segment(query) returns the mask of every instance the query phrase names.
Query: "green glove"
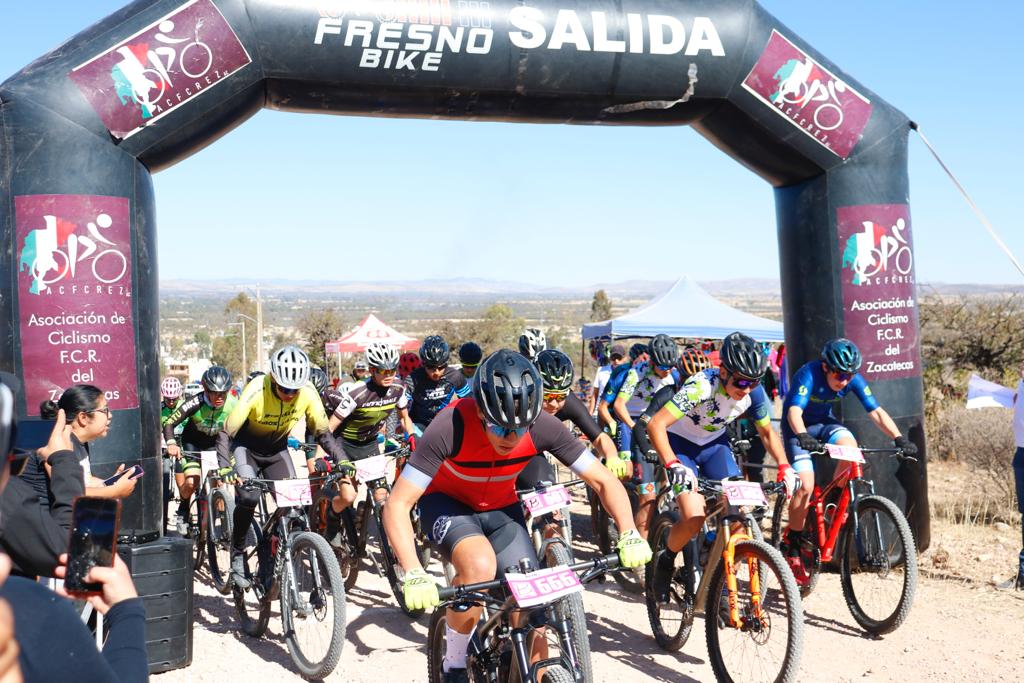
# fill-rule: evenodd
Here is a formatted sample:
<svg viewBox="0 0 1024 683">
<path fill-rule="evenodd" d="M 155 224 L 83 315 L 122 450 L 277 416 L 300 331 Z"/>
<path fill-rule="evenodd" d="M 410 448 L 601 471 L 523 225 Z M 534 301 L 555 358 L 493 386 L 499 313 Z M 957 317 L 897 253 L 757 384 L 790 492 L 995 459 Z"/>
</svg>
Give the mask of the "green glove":
<svg viewBox="0 0 1024 683">
<path fill-rule="evenodd" d="M 618 479 L 624 479 L 628 477 L 630 473 L 630 468 L 631 462 L 623 459 L 617 455 L 615 455 L 607 459 L 606 466 L 609 471 Z"/>
<path fill-rule="evenodd" d="M 339 460 L 334 467 L 337 470 L 342 472 L 348 476 L 353 476 L 356 472 L 356 468 L 350 460 Z"/>
<path fill-rule="evenodd" d="M 616 435 L 617 429 L 617 423 L 614 422 L 606 426 L 606 430 L 613 439 Z"/>
<path fill-rule="evenodd" d="M 647 541 L 641 537 L 639 533 L 635 528 L 620 536 L 616 549 L 619 555 L 621 566 L 628 568 L 633 568 L 642 566 L 648 563 L 652 557 L 652 551 Z"/>
<path fill-rule="evenodd" d="M 440 603 L 437 585 L 431 577 L 422 569 L 415 569 L 405 574 L 402 588 L 404 601 L 407 609 L 412 610 L 431 609 Z"/>
<path fill-rule="evenodd" d="M 235 484 L 238 480 L 238 473 L 233 465 L 228 465 L 228 466 L 220 468 L 216 471 L 218 477 L 226 484 Z"/>
</svg>

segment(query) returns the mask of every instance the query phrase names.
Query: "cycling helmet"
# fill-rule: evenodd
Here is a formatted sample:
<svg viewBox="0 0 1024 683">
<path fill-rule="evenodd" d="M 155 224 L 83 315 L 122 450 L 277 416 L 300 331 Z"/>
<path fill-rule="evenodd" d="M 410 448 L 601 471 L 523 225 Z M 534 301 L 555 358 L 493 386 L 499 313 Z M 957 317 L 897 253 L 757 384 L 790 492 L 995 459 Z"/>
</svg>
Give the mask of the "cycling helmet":
<svg viewBox="0 0 1024 683">
<path fill-rule="evenodd" d="M 423 365 L 434 367 L 439 367 L 448 364 L 450 357 L 450 349 L 448 344 L 441 336 L 435 335 L 431 335 L 424 339 L 419 350 L 419 356 Z"/>
<path fill-rule="evenodd" d="M 507 429 L 525 428 L 531 426 L 542 411 L 542 380 L 536 367 L 522 355 L 508 349 L 502 349 L 493 353 L 484 360 L 474 378 L 473 389 L 475 401 L 488 423 Z"/>
<path fill-rule="evenodd" d="M 227 392 L 231 387 L 232 381 L 232 377 L 229 371 L 224 367 L 217 365 L 213 365 L 204 372 L 201 379 L 201 383 L 205 390 L 212 392 Z"/>
<path fill-rule="evenodd" d="M 527 328 L 524 333 L 520 336 L 518 343 L 520 353 L 528 359 L 532 361 L 536 359 L 537 355 L 542 351 L 547 348 L 547 344 L 545 335 L 539 328 Z"/>
<path fill-rule="evenodd" d="M 264 376 L 267 374 L 262 371 L 257 370 L 250 373 L 247 378 L 247 383 L 250 382 L 257 377 Z"/>
<path fill-rule="evenodd" d="M 353 371 L 360 370 L 369 371 L 369 366 L 365 360 L 360 359 L 355 362 L 353 367 Z"/>
<path fill-rule="evenodd" d="M 312 383 L 318 394 L 322 394 L 329 388 L 330 382 L 328 375 L 324 370 L 318 367 L 312 367 L 310 371 L 310 383 Z"/>
<path fill-rule="evenodd" d="M 343 394 L 347 395 L 350 391 L 358 386 L 363 383 L 352 382 L 351 381 L 347 382 L 343 382 L 338 386 L 337 391 Z"/>
<path fill-rule="evenodd" d="M 398 368 L 400 376 L 404 378 L 409 375 L 412 371 L 421 366 L 421 361 L 418 355 L 413 352 L 405 352 L 400 356 Z"/>
<path fill-rule="evenodd" d="M 673 366 L 677 363 L 679 356 L 678 347 L 673 339 L 667 335 L 663 334 L 659 334 L 652 339 L 648 347 L 651 362 L 657 366 Z"/>
<path fill-rule="evenodd" d="M 536 364 L 541 376 L 544 390 L 554 392 L 567 391 L 571 388 L 574 371 L 571 359 L 561 351 L 553 349 L 545 349 L 538 354 Z"/>
<path fill-rule="evenodd" d="M 711 365 L 707 355 L 695 347 L 690 346 L 683 350 L 680 356 L 678 368 L 686 378 L 711 367 Z"/>
<path fill-rule="evenodd" d="M 467 341 L 459 349 L 458 353 L 460 361 L 464 366 L 475 367 L 481 363 L 483 355 L 481 347 L 473 341 Z"/>
<path fill-rule="evenodd" d="M 720 353 L 720 363 L 728 372 L 750 379 L 760 379 L 768 368 L 768 358 L 758 343 L 750 337 L 740 332 L 734 332 L 727 336 L 722 343 Z"/>
<path fill-rule="evenodd" d="M 827 367 L 837 372 L 850 373 L 856 373 L 862 365 L 862 356 L 857 346 L 847 338 L 837 338 L 826 343 L 821 352 L 821 358 Z"/>
<path fill-rule="evenodd" d="M 634 362 L 641 356 L 647 353 L 648 350 L 646 345 L 642 343 L 635 343 L 630 347 L 628 352 L 630 363 Z"/>
<path fill-rule="evenodd" d="M 180 381 L 175 377 L 166 377 L 162 382 L 160 388 L 161 397 L 165 399 L 175 399 L 180 397 L 183 392 L 183 387 Z"/>
<path fill-rule="evenodd" d="M 295 345 L 289 344 L 275 351 L 270 358 L 271 376 L 277 385 L 285 389 L 297 390 L 302 388 L 308 383 L 310 375 L 310 364 L 308 356 L 302 349 Z"/>
<path fill-rule="evenodd" d="M 384 342 L 375 342 L 367 347 L 365 351 L 366 362 L 371 368 L 375 368 L 381 370 L 394 370 L 398 367 L 399 361 L 399 353 L 397 348 Z"/>
</svg>

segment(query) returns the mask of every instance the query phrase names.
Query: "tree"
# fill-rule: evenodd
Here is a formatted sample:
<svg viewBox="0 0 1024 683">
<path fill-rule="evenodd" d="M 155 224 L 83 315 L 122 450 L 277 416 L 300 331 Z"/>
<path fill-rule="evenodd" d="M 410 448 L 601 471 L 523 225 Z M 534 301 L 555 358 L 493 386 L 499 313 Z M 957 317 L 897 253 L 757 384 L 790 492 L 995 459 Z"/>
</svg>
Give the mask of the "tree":
<svg viewBox="0 0 1024 683">
<path fill-rule="evenodd" d="M 606 293 L 603 289 L 599 289 L 594 294 L 591 305 L 591 309 L 590 320 L 594 322 L 608 320 L 612 318 L 612 303 Z"/>
<path fill-rule="evenodd" d="M 517 349 L 518 338 L 525 326 L 525 319 L 516 316 L 513 310 L 505 304 L 494 304 L 482 312 L 479 318 L 462 321 L 446 321 L 440 325 L 438 332 L 449 344 L 454 353 L 464 341 L 473 341 L 480 345 L 486 355 L 500 348 Z"/>
<path fill-rule="evenodd" d="M 334 309 L 307 312 L 300 318 L 297 324 L 298 331 L 305 342 L 304 346 L 313 364 L 325 368 L 327 363 L 325 352 L 325 344 L 340 337 L 345 330 L 344 320 L 340 313 Z"/>
<path fill-rule="evenodd" d="M 196 330 L 193 336 L 193 340 L 199 347 L 199 354 L 202 356 L 210 356 L 212 349 L 212 339 L 208 330 L 204 328 Z"/>
<path fill-rule="evenodd" d="M 222 328 L 227 332 L 213 340 L 211 351 L 211 362 L 226 367 L 235 377 L 243 377 L 248 373 L 248 369 L 242 367 L 242 329 L 244 332 L 247 364 L 251 367 L 256 365 L 257 334 L 256 327 L 252 320 L 256 319 L 256 302 L 245 293 L 241 291 L 225 305 L 224 312 L 225 319 Z M 252 319 L 241 318 L 239 313 Z M 241 325 L 233 325 L 233 323 L 243 323 L 245 328 Z"/>
</svg>

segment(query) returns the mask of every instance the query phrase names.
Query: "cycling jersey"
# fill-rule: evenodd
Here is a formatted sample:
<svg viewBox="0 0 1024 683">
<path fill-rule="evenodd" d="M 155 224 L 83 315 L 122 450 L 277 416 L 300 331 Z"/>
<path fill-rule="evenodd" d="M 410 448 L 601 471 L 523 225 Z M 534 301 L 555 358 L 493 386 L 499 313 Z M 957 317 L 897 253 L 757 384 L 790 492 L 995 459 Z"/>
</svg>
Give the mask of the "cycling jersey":
<svg viewBox="0 0 1024 683">
<path fill-rule="evenodd" d="M 609 404 L 613 403 L 624 383 L 628 374 L 632 370 L 632 366 L 627 363 L 613 367 L 604 388 L 604 392 L 600 394 L 600 400 Z"/>
<path fill-rule="evenodd" d="M 222 429 L 227 418 L 239 401 L 229 394 L 221 408 L 215 408 L 208 403 L 204 392 L 199 392 L 179 404 L 178 408 L 169 415 L 163 426 L 163 435 L 168 445 L 176 445 L 174 430 L 180 424 L 184 424 L 181 433 L 181 442 L 193 445 L 201 450 L 207 450 L 215 445 L 217 436 Z"/>
<path fill-rule="evenodd" d="M 396 379 L 390 387 L 382 387 L 372 381 L 360 383 L 345 393 L 335 392 L 337 397 L 332 396 L 331 401 L 337 400 L 333 414 L 342 421 L 334 436 L 341 436 L 345 441 L 361 444 L 376 442 L 376 438 L 382 424 L 395 409 L 404 410 L 408 404 L 404 385 Z"/>
<path fill-rule="evenodd" d="M 554 416 L 559 420 L 568 420 L 578 427 L 587 439 L 593 442 L 599 437 L 602 432 L 597 423 L 587 411 L 586 407 L 578 397 L 571 393 L 569 393 L 563 406 Z"/>
<path fill-rule="evenodd" d="M 732 399 L 725 391 L 719 368 L 710 368 L 690 377 L 668 403 L 664 406 L 677 420 L 668 427 L 669 434 L 675 434 L 698 445 L 709 443 L 723 434 L 727 425 L 749 410 L 754 423 L 761 426 L 770 425 L 770 404 L 762 387 L 758 386 L 749 394 L 739 401 Z"/>
<path fill-rule="evenodd" d="M 168 407 L 161 401 L 160 423 L 162 429 L 164 426 L 168 418 L 179 408 L 183 401 L 183 398 L 177 398 L 173 407 Z M 183 425 L 178 425 L 172 434 L 179 437 L 183 430 Z"/>
<path fill-rule="evenodd" d="M 441 412 L 424 433 L 401 476 L 427 493 L 442 493 L 461 502 L 475 511 L 496 510 L 519 502 L 514 486 L 517 476 L 535 454 L 547 451 L 578 475 L 585 471 L 597 458 L 553 416 L 542 412 L 526 434 L 508 455 L 499 455 L 490 445 L 474 399 L 466 398 L 453 403 L 453 409 Z"/>
<path fill-rule="evenodd" d="M 678 371 L 674 368 L 664 377 L 658 377 L 649 363 L 645 363 L 640 366 L 629 370 L 616 396 L 626 400 L 626 407 L 628 414 L 632 417 L 638 417 L 647 407 L 652 397 L 663 387 L 677 385 L 679 378 Z"/>
<path fill-rule="evenodd" d="M 425 368 L 421 367 L 416 369 L 403 380 L 409 403 L 410 417 L 415 424 L 425 427 L 434 419 L 435 415 L 457 397 L 465 397 L 470 393 L 471 386 L 459 370 L 448 366 L 441 379 L 435 382 L 427 376 Z"/>
<path fill-rule="evenodd" d="M 783 415 L 787 416 L 790 406 L 796 406 L 803 410 L 803 420 L 806 425 L 816 424 L 834 417 L 833 408 L 843 397 L 852 392 L 857 396 L 866 412 L 870 413 L 880 407 L 864 378 L 859 374 L 855 374 L 847 386 L 837 392 L 830 388 L 821 361 L 811 361 L 800 368 L 792 378 L 783 408 Z M 783 428 L 788 427 L 788 419 L 783 419 Z"/>
</svg>

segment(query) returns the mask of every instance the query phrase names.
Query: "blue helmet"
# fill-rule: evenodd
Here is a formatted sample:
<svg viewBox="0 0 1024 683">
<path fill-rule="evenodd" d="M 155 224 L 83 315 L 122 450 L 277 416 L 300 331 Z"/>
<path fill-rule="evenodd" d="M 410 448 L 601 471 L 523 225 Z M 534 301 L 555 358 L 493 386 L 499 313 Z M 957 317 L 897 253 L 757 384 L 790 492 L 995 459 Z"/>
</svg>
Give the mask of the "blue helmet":
<svg viewBox="0 0 1024 683">
<path fill-rule="evenodd" d="M 821 352 L 821 358 L 827 367 L 837 372 L 856 373 L 862 365 L 862 355 L 856 345 L 847 338 L 837 338 L 826 343 Z"/>
</svg>

